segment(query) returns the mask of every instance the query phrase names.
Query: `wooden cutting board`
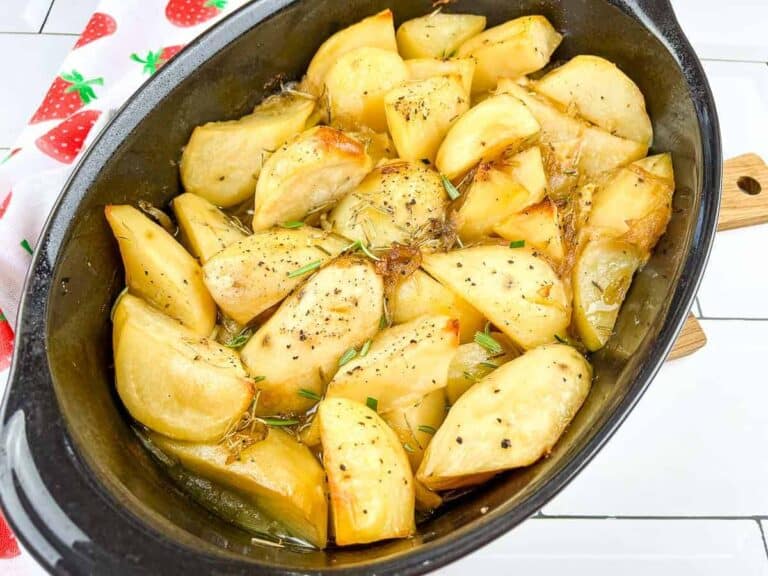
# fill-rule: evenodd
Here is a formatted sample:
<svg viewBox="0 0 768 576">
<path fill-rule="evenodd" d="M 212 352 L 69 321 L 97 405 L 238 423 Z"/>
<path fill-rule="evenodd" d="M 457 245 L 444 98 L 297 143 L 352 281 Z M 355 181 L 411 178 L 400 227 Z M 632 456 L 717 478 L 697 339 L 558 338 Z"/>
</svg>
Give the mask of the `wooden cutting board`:
<svg viewBox="0 0 768 576">
<path fill-rule="evenodd" d="M 720 214 L 718 224 L 718 231 L 722 231 L 765 223 L 768 223 L 768 168 L 762 158 L 755 154 L 747 154 L 727 160 L 724 164 L 723 187 Z M 672 360 L 691 354 L 704 346 L 708 340 L 699 322 L 693 315 L 689 316 L 667 360 Z"/>
</svg>

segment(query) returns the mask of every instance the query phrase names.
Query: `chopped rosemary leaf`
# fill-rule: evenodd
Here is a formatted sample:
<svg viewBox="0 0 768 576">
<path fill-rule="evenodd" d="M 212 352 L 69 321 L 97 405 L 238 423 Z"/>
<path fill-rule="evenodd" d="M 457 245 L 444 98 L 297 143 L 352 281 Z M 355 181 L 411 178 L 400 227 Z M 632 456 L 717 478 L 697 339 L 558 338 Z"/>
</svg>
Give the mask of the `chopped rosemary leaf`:
<svg viewBox="0 0 768 576">
<path fill-rule="evenodd" d="M 525 245 L 525 240 L 517 240 L 510 242 L 509 247 L 512 248 L 517 248 L 524 247 Z"/>
<path fill-rule="evenodd" d="M 256 377 L 252 377 L 253 382 L 256 383 L 260 382 L 265 380 L 267 378 L 264 376 L 254 376 Z"/>
<path fill-rule="evenodd" d="M 261 419 L 261 421 L 265 424 L 272 427 L 281 427 L 292 426 L 298 424 L 300 420 L 294 419 L 266 418 Z"/>
<path fill-rule="evenodd" d="M 569 342 L 564 338 L 557 334 L 555 334 L 554 337 L 559 343 L 566 344 Z"/>
<path fill-rule="evenodd" d="M 298 395 L 307 399 L 309 399 L 315 401 L 320 401 L 321 397 L 313 391 L 305 389 L 301 389 L 298 391 Z"/>
<path fill-rule="evenodd" d="M 415 449 L 407 442 L 403 444 L 403 446 L 406 451 L 410 453 L 414 453 L 415 451 Z"/>
<path fill-rule="evenodd" d="M 361 240 L 357 240 L 344 249 L 344 252 L 352 252 L 360 250 L 368 257 L 376 261 L 380 261 L 380 258 L 378 257 L 370 251 L 369 247 L 365 245 Z"/>
<path fill-rule="evenodd" d="M 499 367 L 499 365 L 493 362 L 488 361 L 484 361 L 479 363 L 479 365 L 493 370 Z"/>
<path fill-rule="evenodd" d="M 463 375 L 464 379 L 465 379 L 472 382 L 476 382 L 478 380 L 477 376 L 468 371 L 463 371 Z"/>
<path fill-rule="evenodd" d="M 436 433 L 436 429 L 434 427 L 427 425 L 419 425 L 418 428 L 419 431 L 427 433 L 433 435 Z"/>
<path fill-rule="evenodd" d="M 300 228 L 304 226 L 304 222 L 300 221 L 287 221 L 280 224 L 281 228 L 292 229 Z"/>
<path fill-rule="evenodd" d="M 378 406 L 378 400 L 375 398 L 371 397 L 367 397 L 366 402 L 366 406 L 372 410 L 376 412 L 377 412 Z"/>
<path fill-rule="evenodd" d="M 317 260 L 287 274 L 288 278 L 293 278 L 305 275 L 318 269 L 321 265 L 321 261 Z"/>
<path fill-rule="evenodd" d="M 379 330 L 383 330 L 388 327 L 388 321 L 386 315 L 387 314 L 382 314 L 379 324 Z"/>
<path fill-rule="evenodd" d="M 343 366 L 352 360 L 357 356 L 357 350 L 354 348 L 350 348 L 341 356 L 338 362 L 339 367 Z"/>
<path fill-rule="evenodd" d="M 361 348 L 359 353 L 359 357 L 363 357 L 367 355 L 371 346 L 372 342 L 371 338 L 365 342 Z"/>
<path fill-rule="evenodd" d="M 234 337 L 224 344 L 224 346 L 234 349 L 240 349 L 247 343 L 250 338 L 252 334 L 252 329 L 248 328 L 244 328 L 238 335 Z"/>
<path fill-rule="evenodd" d="M 441 175 L 442 182 L 445 190 L 451 200 L 456 200 L 461 195 L 459 191 L 453 184 L 445 175 Z"/>
<path fill-rule="evenodd" d="M 500 343 L 487 333 L 485 332 L 476 332 L 474 339 L 475 342 L 487 350 L 491 355 L 496 356 L 502 354 L 504 350 Z"/>
</svg>

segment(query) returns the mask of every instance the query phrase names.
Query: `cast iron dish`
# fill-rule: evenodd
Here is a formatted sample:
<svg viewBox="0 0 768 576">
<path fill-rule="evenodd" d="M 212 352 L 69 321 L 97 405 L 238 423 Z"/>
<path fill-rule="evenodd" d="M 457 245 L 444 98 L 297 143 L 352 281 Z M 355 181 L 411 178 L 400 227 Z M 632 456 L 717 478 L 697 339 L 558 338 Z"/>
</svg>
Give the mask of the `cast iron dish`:
<svg viewBox="0 0 768 576">
<path fill-rule="evenodd" d="M 673 153 L 676 185 L 672 220 L 651 261 L 636 278 L 610 343 L 592 358 L 597 376 L 588 400 L 549 458 L 502 476 L 448 506 L 422 526 L 415 538 L 352 549 L 307 552 L 261 544 L 198 506 L 173 487 L 134 436 L 112 387 L 109 309 L 122 285 L 120 258 L 102 214 L 105 204 L 148 202 L 163 206 L 180 191 L 176 160 L 193 127 L 208 121 L 240 117 L 264 96 L 269 81 L 281 72 L 298 77 L 321 42 L 336 30 L 389 6 L 401 21 L 431 11 L 429 0 L 258 0 L 234 13 L 191 45 L 131 99 L 96 142 L 71 179 L 42 234 L 27 284 L 17 329 L 18 343 L 9 387 L 3 404 L 0 485 L 3 510 L 24 544 L 46 568 L 58 574 L 321 573 L 423 573 L 457 559 L 504 533 L 542 507 L 589 461 L 631 410 L 664 360 L 686 316 L 702 274 L 716 227 L 722 167 L 718 124 L 713 100 L 700 65 L 678 26 L 667 0 L 522 0 L 513 3 L 494 0 L 460 0 L 446 10 L 486 14 L 491 25 L 528 13 L 544 14 L 566 36 L 554 59 L 593 53 L 615 62 L 636 81 L 645 96 L 654 127 L 656 149 Z"/>
</svg>

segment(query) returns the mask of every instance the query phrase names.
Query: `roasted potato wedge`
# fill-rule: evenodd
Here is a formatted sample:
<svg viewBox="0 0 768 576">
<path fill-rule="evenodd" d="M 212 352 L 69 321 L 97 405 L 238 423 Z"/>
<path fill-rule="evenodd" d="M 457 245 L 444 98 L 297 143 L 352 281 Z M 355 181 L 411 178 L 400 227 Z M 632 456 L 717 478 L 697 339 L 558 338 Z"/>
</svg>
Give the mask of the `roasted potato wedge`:
<svg viewBox="0 0 768 576">
<path fill-rule="evenodd" d="M 455 76 L 437 76 L 422 80 L 408 82 L 388 92 L 385 98 L 385 108 L 387 123 L 400 158 L 411 161 L 419 161 L 424 159 L 434 162 L 438 150 L 453 122 L 469 109 L 469 97 L 462 84 L 461 77 Z"/>
<path fill-rule="evenodd" d="M 293 272 L 315 262 L 323 264 L 339 254 L 350 243 L 344 239 L 308 226 L 293 229 L 273 228 L 247 237 L 223 250 L 203 266 L 204 281 L 213 298 L 224 313 L 240 324 L 246 325 L 257 316 L 283 299 L 305 279 L 301 276 L 291 276 Z"/>
<path fill-rule="evenodd" d="M 388 133 L 384 132 L 379 133 L 365 129 L 357 132 L 346 132 L 349 136 L 363 143 L 367 154 L 371 157 L 372 162 L 372 166 L 377 166 L 385 161 L 397 158 L 397 152 L 395 146 Z"/>
<path fill-rule="evenodd" d="M 486 20 L 485 16 L 466 14 L 451 14 L 439 12 L 435 12 L 428 15 L 406 21 L 397 29 L 397 44 L 401 55 L 405 58 L 437 58 L 442 59 L 451 58 L 461 45 L 484 30 L 486 25 Z"/>
<path fill-rule="evenodd" d="M 317 96 L 321 96 L 324 88 L 326 76 L 328 72 L 344 54 L 361 47 L 372 47 L 397 53 L 397 43 L 395 38 L 394 21 L 392 11 L 388 9 L 364 19 L 338 32 L 326 40 L 320 47 L 310 62 L 302 88 Z"/>
<path fill-rule="evenodd" d="M 235 456 L 221 443 L 204 444 L 181 442 L 151 433 L 151 441 L 166 454 L 194 473 L 237 491 L 253 502 L 257 508 L 273 519 L 283 524 L 291 534 L 321 549 L 325 547 L 327 540 L 328 510 L 325 473 L 322 467 L 307 447 L 299 443 L 285 431 L 270 428 L 266 437 L 243 449 Z"/>
<path fill-rule="evenodd" d="M 530 195 L 529 202 L 533 204 L 540 202 L 547 193 L 547 177 L 544 166 L 542 153 L 539 146 L 534 146 L 510 156 L 504 156 L 498 166 L 529 191 Z"/>
<path fill-rule="evenodd" d="M 471 388 L 454 404 L 444 422 L 430 443 L 417 474 L 418 480 L 433 490 L 456 488 L 477 483 L 477 477 L 531 464 L 549 452 L 582 404 L 589 391 L 592 374 L 591 365 L 574 349 L 565 345 L 550 345 L 531 350 L 497 369 Z"/>
<path fill-rule="evenodd" d="M 550 57 L 562 40 L 562 35 L 557 32 L 545 17 L 535 15 L 521 17 L 487 30 L 467 40 L 459 47 L 456 55 L 460 58 L 471 57 L 476 61 L 476 70 L 473 82 L 473 94 L 494 89 L 500 78 L 516 78 L 542 69 L 549 61 Z"/>
<path fill-rule="evenodd" d="M 416 471 L 423 457 L 424 451 L 446 416 L 446 406 L 445 393 L 443 389 L 437 389 L 407 406 L 393 410 L 381 415 L 398 436 L 406 451 L 413 471 Z"/>
<path fill-rule="evenodd" d="M 252 375 L 264 377 L 258 384 L 260 394 L 257 415 L 298 414 L 310 409 L 315 402 L 299 394 L 302 389 L 321 395 L 327 382 L 337 370 L 340 357 L 352 347 L 360 345 L 376 334 L 383 311 L 383 281 L 369 261 L 348 258 L 335 260 L 306 281 L 306 283 L 286 299 L 275 313 L 254 335 L 241 351 L 242 361 Z"/>
<path fill-rule="evenodd" d="M 537 137 L 539 133 L 539 124 L 523 103 L 511 96 L 502 94 L 490 98 L 467 111 L 452 125 L 439 149 L 436 160 L 436 166 L 445 176 L 452 180 L 463 175 L 479 162 L 492 159 L 502 153 L 506 148 L 518 146 Z"/>
<path fill-rule="evenodd" d="M 131 293 L 145 299 L 170 316 L 178 320 L 198 335 L 211 336 L 216 320 L 216 307 L 203 282 L 202 272 L 198 263 L 165 229 L 152 221 L 137 209 L 127 205 L 110 205 L 105 208 L 106 218 L 118 242 L 126 276 L 126 283 Z"/>
<path fill-rule="evenodd" d="M 445 387 L 447 379 L 448 366 L 459 344 L 459 328 L 457 320 L 446 316 L 423 316 L 407 323 L 391 327 L 382 331 L 373 338 L 369 350 L 365 356 L 357 356 L 340 368 L 328 386 L 327 397 L 344 397 L 364 403 L 370 398 L 376 399 L 379 412 L 385 413 L 400 408 L 406 408 L 432 391 Z"/>
<path fill-rule="evenodd" d="M 530 248 L 509 248 L 503 245 L 490 245 L 467 248 L 446 253 L 425 254 L 422 266 L 427 272 L 476 308 L 494 325 L 511 339 L 516 346 L 527 349 L 555 341 L 555 335 L 564 335 L 570 319 L 570 303 L 564 284 L 547 262 L 536 256 Z"/>
<path fill-rule="evenodd" d="M 239 223 L 235 221 L 207 200 L 192 193 L 185 193 L 174 198 L 172 205 L 179 227 L 182 243 L 192 255 L 198 258 L 203 264 L 228 246 L 246 237 L 246 232 Z"/>
<path fill-rule="evenodd" d="M 384 99 L 388 92 L 408 79 L 408 71 L 401 57 L 395 52 L 372 47 L 361 47 L 344 54 L 329 70 L 325 79 L 325 94 L 329 111 L 330 122 L 335 126 L 350 130 L 367 127 L 375 131 L 385 131 L 387 127 Z"/>
<path fill-rule="evenodd" d="M 410 245 L 433 235 L 430 225 L 433 221 L 442 222 L 448 198 L 439 175 L 421 163 L 396 160 L 382 164 L 369 173 L 359 185 L 336 206 L 329 216 L 329 220 L 335 233 L 355 241 L 359 240 L 375 248 L 387 248 L 394 242 Z"/>
<path fill-rule="evenodd" d="M 653 137 L 652 125 L 646 110 L 644 97 L 638 86 L 613 63 L 601 57 L 586 55 L 580 55 L 573 58 L 565 64 L 556 68 L 534 83 L 535 90 L 568 109 L 573 109 L 582 117 L 612 134 L 647 145 L 651 144 Z"/>
<path fill-rule="evenodd" d="M 115 307 L 113 333 L 115 373 L 118 394 L 129 412 L 137 421 L 151 429 L 178 440 L 199 441 L 218 441 L 248 408 L 254 393 L 253 381 L 248 377 L 236 353 L 192 331 L 135 296 L 126 293 Z"/>
<path fill-rule="evenodd" d="M 341 545 L 361 544 L 385 539 L 408 537 L 415 531 L 414 506 L 415 502 L 413 477 L 407 456 L 397 436 L 375 412 L 364 405 L 348 399 L 332 398 L 321 402 L 318 409 L 323 450 L 323 460 L 329 483 L 333 528 L 336 544 Z"/>
<path fill-rule="evenodd" d="M 416 59 L 404 60 L 409 73 L 410 80 L 424 80 L 438 76 L 453 76 L 458 75 L 461 79 L 462 85 L 467 95 L 471 94 L 472 81 L 475 68 L 475 64 L 474 60 L 470 58 L 445 60 L 437 58 L 418 58 Z"/>
<path fill-rule="evenodd" d="M 495 355 L 485 348 L 474 342 L 469 342 L 460 346 L 454 355 L 449 366 L 447 385 L 445 391 L 449 405 L 453 405 L 469 388 L 503 364 L 517 356 L 516 352 L 507 346 L 501 355 Z M 503 342 L 503 338 L 496 332 L 490 335 L 498 342 Z"/>
<path fill-rule="evenodd" d="M 473 339 L 475 332 L 483 328 L 485 321 L 482 314 L 464 300 L 422 271 L 418 270 L 402 282 L 399 283 L 389 298 L 389 309 L 395 324 L 402 324 L 425 315 L 442 315 L 459 320 L 460 342 L 468 342 Z"/>
<path fill-rule="evenodd" d="M 342 198 L 360 182 L 372 167 L 372 160 L 366 152 L 364 144 L 335 129 L 323 125 L 303 132 L 297 139 L 281 148 L 270 157 L 265 164 L 256 186 L 253 231 L 261 231 L 283 222 L 302 220 L 313 210 L 331 206 Z"/>
<path fill-rule="evenodd" d="M 507 218 L 493 228 L 498 235 L 510 241 L 524 241 L 526 245 L 540 251 L 555 263 L 561 262 L 565 255 L 563 240 L 561 233 L 561 225 L 556 205 L 550 199 L 546 199 L 541 202 Z"/>
<path fill-rule="evenodd" d="M 199 195 L 218 206 L 231 207 L 243 202 L 253 195 L 257 179 L 270 152 L 277 149 L 294 136 L 304 130 L 305 124 L 315 108 L 315 100 L 287 93 L 268 98 L 254 109 L 253 113 L 235 121 L 213 122 L 196 127 L 182 154 L 180 169 L 182 183 L 186 191 Z"/>
<path fill-rule="evenodd" d="M 637 167 L 674 186 L 674 172 L 671 154 L 667 153 L 662 153 L 644 158 L 633 163 L 635 167 Z"/>
</svg>

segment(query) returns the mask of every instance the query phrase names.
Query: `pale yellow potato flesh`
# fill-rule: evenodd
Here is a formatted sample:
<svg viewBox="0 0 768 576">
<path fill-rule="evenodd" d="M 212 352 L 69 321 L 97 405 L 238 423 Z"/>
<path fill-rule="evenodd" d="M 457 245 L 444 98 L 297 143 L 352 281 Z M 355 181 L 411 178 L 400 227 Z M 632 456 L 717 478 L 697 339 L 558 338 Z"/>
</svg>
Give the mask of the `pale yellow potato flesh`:
<svg viewBox="0 0 768 576">
<path fill-rule="evenodd" d="M 650 119 L 646 111 L 644 96 L 636 84 L 613 63 L 603 58 L 589 55 L 579 55 L 551 71 L 534 83 L 535 90 L 566 108 L 575 110 L 579 115 L 610 133 L 628 139 L 650 145 L 653 138 L 653 131 Z"/>
<path fill-rule="evenodd" d="M 326 384 L 338 368 L 339 359 L 349 348 L 359 346 L 376 334 L 383 311 L 384 283 L 370 262 L 351 258 L 336 259 L 322 269 L 291 294 L 269 320 L 261 326 L 241 351 L 241 359 L 250 373 L 264 378 L 257 385 L 260 392 L 257 413 L 261 415 L 288 414 L 301 414 L 313 406 L 315 402 L 298 394 L 303 389 L 322 396 Z"/>
<path fill-rule="evenodd" d="M 557 32 L 545 17 L 537 15 L 521 17 L 484 31 L 463 43 L 459 48 L 456 55 L 461 58 L 470 57 L 476 61 L 476 70 L 473 82 L 473 94 L 494 89 L 500 78 L 516 78 L 536 71 L 546 66 L 551 56 L 562 40 L 562 35 Z"/>
<path fill-rule="evenodd" d="M 460 346 L 454 355 L 449 366 L 447 385 L 445 391 L 449 405 L 453 405 L 467 390 L 498 367 L 512 359 L 518 354 L 506 347 L 502 354 L 497 356 L 475 342 L 469 342 Z M 491 333 L 491 337 L 501 344 L 503 341 L 497 333 Z"/>
<path fill-rule="evenodd" d="M 459 117 L 452 126 L 439 149 L 436 160 L 436 166 L 446 177 L 452 180 L 465 174 L 474 166 L 484 160 L 489 160 L 501 154 L 506 148 L 518 146 L 537 137 L 539 133 L 539 124 L 523 103 L 511 96 L 501 94 L 492 97 L 472 108 Z"/>
<path fill-rule="evenodd" d="M 422 266 L 427 272 L 476 308 L 495 326 L 521 348 L 528 349 L 555 341 L 555 335 L 564 335 L 570 320 L 570 303 L 566 289 L 562 281 L 548 263 L 529 248 L 510 248 L 505 245 L 481 245 L 445 253 L 425 254 Z"/>
<path fill-rule="evenodd" d="M 248 407 L 254 394 L 253 382 L 247 375 L 236 353 L 212 340 L 200 336 L 135 296 L 126 293 L 115 307 L 113 333 L 116 385 L 118 394 L 131 416 L 150 429 L 179 440 L 198 441 L 218 441 L 234 422 L 238 420 Z"/>
<path fill-rule="evenodd" d="M 451 14 L 439 12 L 406 21 L 397 29 L 397 42 L 400 53 L 404 58 L 437 58 L 442 59 L 451 58 L 462 44 L 484 30 L 486 25 L 486 16 L 467 14 Z"/>
<path fill-rule="evenodd" d="M 474 75 L 475 63 L 473 59 L 469 58 L 447 60 L 436 58 L 416 58 L 414 59 L 405 60 L 405 64 L 408 70 L 410 80 L 424 80 L 438 76 L 448 76 L 459 75 L 466 94 L 471 94 L 472 80 Z"/>
<path fill-rule="evenodd" d="M 382 414 L 382 417 L 398 436 L 408 456 L 412 470 L 416 471 L 423 457 L 424 451 L 445 418 L 446 412 L 446 404 L 445 393 L 443 389 L 438 389 L 429 393 L 407 406 L 397 408 Z"/>
<path fill-rule="evenodd" d="M 255 504 L 257 508 L 273 519 L 283 524 L 291 534 L 322 550 L 327 542 L 328 509 L 325 474 L 323 468 L 306 446 L 299 443 L 285 431 L 269 428 L 267 437 L 243 449 L 236 457 L 221 443 L 204 444 L 180 442 L 155 434 L 150 435 L 151 441 L 166 454 L 194 473 L 237 491 Z"/>
<path fill-rule="evenodd" d="M 408 70 L 398 53 L 371 47 L 360 47 L 341 56 L 328 72 L 325 79 L 325 96 L 331 124 L 349 130 L 355 130 L 365 126 L 379 132 L 387 130 L 387 119 L 385 113 L 385 97 L 388 92 L 408 80 Z"/>
<path fill-rule="evenodd" d="M 560 263 L 565 257 L 564 245 L 561 230 L 561 225 L 556 205 L 548 198 L 538 204 L 531 206 L 516 214 L 512 215 L 492 228 L 498 235 L 513 242 L 522 240 L 526 245 L 541 252 L 554 263 Z"/>
<path fill-rule="evenodd" d="M 469 97 L 463 86 L 460 76 L 435 76 L 427 79 L 407 82 L 388 92 L 385 98 L 385 108 L 387 123 L 400 158 L 411 161 L 428 160 L 433 163 L 438 150 L 449 129 L 459 116 L 469 109 Z"/>
<path fill-rule="evenodd" d="M 550 451 L 582 404 L 589 391 L 592 375 L 591 366 L 576 350 L 568 346 L 556 344 L 534 349 L 500 367 L 471 388 L 453 405 L 444 422 L 429 445 L 417 475 L 418 480 L 431 489 L 455 488 L 474 484 L 485 475 L 532 464 Z"/>
<path fill-rule="evenodd" d="M 315 100 L 287 93 L 269 98 L 255 108 L 253 113 L 235 121 L 211 122 L 195 128 L 183 152 L 180 167 L 181 179 L 186 191 L 196 194 L 221 207 L 232 207 L 250 198 L 254 193 L 256 182 L 267 159 L 271 153 L 304 129 L 307 120 L 315 108 Z"/>
<path fill-rule="evenodd" d="M 339 368 L 329 385 L 326 394 L 327 398 L 344 397 L 366 404 L 368 398 L 376 399 L 379 412 L 384 413 L 400 408 L 405 408 L 429 393 L 445 387 L 447 380 L 448 366 L 459 344 L 458 320 L 445 316 L 424 316 L 406 323 L 385 329 L 375 336 L 366 355 L 356 357 Z"/>
<path fill-rule="evenodd" d="M 323 91 L 327 73 L 339 59 L 343 55 L 355 49 L 362 47 L 373 47 L 397 53 L 397 43 L 395 38 L 394 21 L 392 11 L 388 9 L 364 19 L 334 34 L 323 43 L 317 51 L 310 62 L 302 88 L 320 97 Z"/>
<path fill-rule="evenodd" d="M 397 152 L 395 146 L 387 132 L 375 132 L 368 129 L 364 129 L 356 132 L 347 132 L 347 135 L 363 143 L 365 147 L 366 152 L 370 157 L 374 167 L 388 160 L 397 158 Z"/>
<path fill-rule="evenodd" d="M 534 204 L 539 202 L 543 199 L 547 192 L 547 177 L 544 166 L 542 153 L 539 146 L 533 146 L 507 158 L 503 158 L 501 164 L 502 169 L 516 181 L 523 185 L 530 193 L 530 203 Z"/>
<path fill-rule="evenodd" d="M 660 179 L 668 182 L 674 186 L 674 172 L 671 154 L 667 153 L 663 153 L 644 158 L 633 163 L 635 166 L 640 168 Z"/>
<path fill-rule="evenodd" d="M 357 185 L 371 169 L 372 161 L 366 152 L 364 144 L 335 129 L 325 126 L 318 126 L 302 133 L 297 139 L 282 147 L 269 158 L 265 164 L 256 186 L 253 222 L 253 231 L 260 231 L 285 222 L 302 220 L 312 211 L 333 205 Z"/>
<path fill-rule="evenodd" d="M 164 229 L 135 208 L 127 205 L 110 205 L 105 208 L 106 218 L 118 242 L 125 271 L 126 283 L 131 293 L 145 299 L 168 315 L 178 320 L 199 336 L 211 336 L 216 320 L 216 307 L 203 281 L 202 272 L 198 262 Z"/>
<path fill-rule="evenodd" d="M 347 399 L 334 398 L 321 401 L 318 410 L 323 450 L 323 460 L 329 483 L 332 522 L 336 545 L 362 544 L 387 539 L 408 537 L 415 532 L 414 508 L 415 504 L 414 479 L 406 453 L 397 436 L 375 412 L 363 404 Z"/>
<path fill-rule="evenodd" d="M 292 229 L 272 228 L 247 237 L 221 251 L 203 266 L 204 282 L 216 303 L 226 315 L 242 325 L 247 324 L 257 316 L 282 300 L 305 279 L 301 276 L 290 277 L 291 273 L 315 262 L 325 264 L 340 253 L 349 244 L 347 240 L 308 226 Z"/>
<path fill-rule="evenodd" d="M 574 324 L 583 343 L 591 352 L 602 348 L 611 336 L 621 307 L 636 271 L 643 262 L 643 255 L 636 247 L 629 243 L 610 239 L 598 239 L 586 243 L 577 258 L 572 272 L 573 276 L 572 282 L 574 297 Z"/>
<path fill-rule="evenodd" d="M 203 264 L 230 245 L 246 237 L 246 233 L 239 224 L 207 200 L 192 193 L 185 193 L 174 198 L 172 205 L 179 227 L 182 243 L 192 255 L 198 258 Z"/>
<path fill-rule="evenodd" d="M 425 315 L 442 315 L 457 319 L 459 323 L 459 330 L 460 342 L 468 342 L 472 340 L 476 332 L 483 329 L 485 320 L 482 314 L 460 297 L 421 270 L 417 270 L 405 280 L 400 282 L 389 297 L 388 303 L 394 324 L 402 324 Z"/>
</svg>

